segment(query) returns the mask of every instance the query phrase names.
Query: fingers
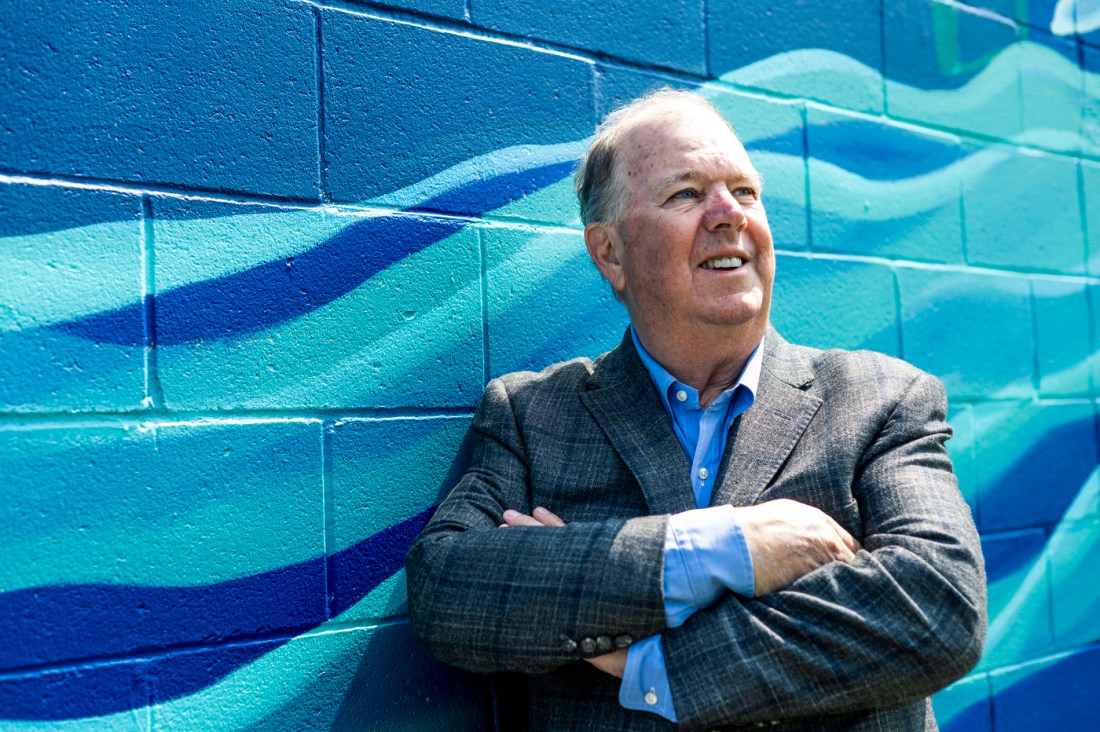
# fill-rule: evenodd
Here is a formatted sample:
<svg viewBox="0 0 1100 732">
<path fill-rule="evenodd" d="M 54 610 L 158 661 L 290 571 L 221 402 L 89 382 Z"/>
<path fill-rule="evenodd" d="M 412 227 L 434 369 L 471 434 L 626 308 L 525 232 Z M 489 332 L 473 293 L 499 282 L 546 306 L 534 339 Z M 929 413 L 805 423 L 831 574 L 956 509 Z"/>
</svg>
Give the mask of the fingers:
<svg viewBox="0 0 1100 732">
<path fill-rule="evenodd" d="M 563 527 L 567 524 L 556 515 L 545 508 L 541 507 L 536 507 L 533 512 L 534 517 L 544 525 L 551 526 Z"/>
<path fill-rule="evenodd" d="M 584 659 L 589 663 L 602 671 L 618 678 L 622 678 L 625 672 L 625 667 L 628 653 L 627 649 L 620 649 L 604 655 Z"/>
<path fill-rule="evenodd" d="M 519 526 L 532 526 L 539 527 L 543 526 L 562 527 L 566 525 L 559 517 L 543 507 L 536 507 L 531 516 L 511 509 L 506 510 L 503 515 L 504 523 L 500 524 L 500 528 L 505 528 Z"/>
<path fill-rule="evenodd" d="M 736 510 L 754 566 L 754 589 L 757 596 L 779 590 L 812 571 L 833 561 L 852 562 L 860 548 L 859 542 L 833 519 L 817 508 L 790 499 L 779 499 Z"/>
</svg>

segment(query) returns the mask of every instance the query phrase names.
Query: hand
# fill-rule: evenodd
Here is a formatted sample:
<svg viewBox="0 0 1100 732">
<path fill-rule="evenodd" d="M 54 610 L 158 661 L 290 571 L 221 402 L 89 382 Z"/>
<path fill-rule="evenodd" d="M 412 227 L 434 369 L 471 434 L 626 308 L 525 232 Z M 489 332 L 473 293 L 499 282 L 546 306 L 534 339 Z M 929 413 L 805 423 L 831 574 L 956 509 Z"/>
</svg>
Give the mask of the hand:
<svg viewBox="0 0 1100 732">
<path fill-rule="evenodd" d="M 565 527 L 565 522 L 547 509 L 542 507 L 536 507 L 530 516 L 511 509 L 506 510 L 503 515 L 504 523 L 500 524 L 500 528 L 506 528 L 516 526 L 542 526 Z"/>
<path fill-rule="evenodd" d="M 752 559 L 754 574 L 754 595 L 761 596 L 779 590 L 806 574 L 832 561 L 851 562 L 861 545 L 844 529 L 825 513 L 814 507 L 789 499 L 778 499 L 752 506 L 735 509 Z"/>
<path fill-rule="evenodd" d="M 617 678 L 623 678 L 626 664 L 628 651 L 624 648 L 596 657 L 585 659 L 589 663 L 596 667 L 596 668 Z"/>
<path fill-rule="evenodd" d="M 520 526 L 531 526 L 564 527 L 566 523 L 559 517 L 543 507 L 536 507 L 530 516 L 511 509 L 505 511 L 503 515 L 504 523 L 500 524 L 500 528 L 506 528 Z M 600 656 L 584 659 L 598 669 L 618 678 L 623 678 L 627 657 L 627 649 L 620 649 Z"/>
</svg>

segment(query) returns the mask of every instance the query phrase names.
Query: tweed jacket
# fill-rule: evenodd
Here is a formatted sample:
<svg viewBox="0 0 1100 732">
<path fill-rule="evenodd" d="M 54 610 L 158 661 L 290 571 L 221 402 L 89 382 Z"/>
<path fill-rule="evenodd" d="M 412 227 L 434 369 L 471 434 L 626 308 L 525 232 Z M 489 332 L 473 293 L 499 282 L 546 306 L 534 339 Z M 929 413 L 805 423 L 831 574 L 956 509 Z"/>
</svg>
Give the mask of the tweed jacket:
<svg viewBox="0 0 1100 732">
<path fill-rule="evenodd" d="M 828 563 L 777 592 L 752 599 L 730 594 L 673 630 L 666 627 L 662 593 L 663 547 L 668 515 L 695 508 L 687 460 L 628 333 L 619 346 L 596 361 L 572 360 L 536 373 L 513 373 L 490 382 L 470 428 L 470 466 L 409 551 L 408 584 L 412 626 L 420 641 L 437 657 L 471 671 L 516 671 L 527 718 L 516 726 L 540 730 L 665 730 L 678 728 L 655 714 L 625 710 L 617 703 L 618 680 L 580 660 L 660 633 L 680 729 L 935 730 L 929 695 L 969 671 L 980 657 L 986 627 L 985 578 L 977 534 L 946 455 L 946 402 L 941 382 L 903 362 L 872 352 L 824 351 L 791 345 L 768 328 L 756 403 L 732 423 L 711 503 L 743 506 L 783 497 L 820 507 L 863 544 L 854 561 Z M 507 507 L 528 513 L 541 504 L 566 520 L 565 528 L 498 528 Z"/>
</svg>

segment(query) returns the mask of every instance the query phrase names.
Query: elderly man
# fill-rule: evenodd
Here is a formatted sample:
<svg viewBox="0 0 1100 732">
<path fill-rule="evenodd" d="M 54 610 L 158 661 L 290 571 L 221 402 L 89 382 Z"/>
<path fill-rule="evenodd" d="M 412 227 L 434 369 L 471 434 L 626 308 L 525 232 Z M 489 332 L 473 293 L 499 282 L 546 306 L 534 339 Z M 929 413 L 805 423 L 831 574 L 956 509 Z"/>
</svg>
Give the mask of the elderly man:
<svg viewBox="0 0 1100 732">
<path fill-rule="evenodd" d="M 929 695 L 969 670 L 980 656 L 986 624 L 983 571 L 977 535 L 946 456 L 945 396 L 939 381 L 902 362 L 870 352 L 822 351 L 788 344 L 767 324 L 776 259 L 761 197 L 762 181 L 732 129 L 706 101 L 688 92 L 662 90 L 614 111 L 600 127 L 575 177 L 589 254 L 630 314 L 631 326 L 619 347 L 593 362 L 579 358 L 536 373 L 513 373 L 490 382 L 471 426 L 471 465 L 409 552 L 408 581 L 413 628 L 426 647 L 441 659 L 474 671 L 521 671 L 528 728 L 542 730 L 638 730 L 772 727 L 802 730 L 935 730 Z"/>
</svg>

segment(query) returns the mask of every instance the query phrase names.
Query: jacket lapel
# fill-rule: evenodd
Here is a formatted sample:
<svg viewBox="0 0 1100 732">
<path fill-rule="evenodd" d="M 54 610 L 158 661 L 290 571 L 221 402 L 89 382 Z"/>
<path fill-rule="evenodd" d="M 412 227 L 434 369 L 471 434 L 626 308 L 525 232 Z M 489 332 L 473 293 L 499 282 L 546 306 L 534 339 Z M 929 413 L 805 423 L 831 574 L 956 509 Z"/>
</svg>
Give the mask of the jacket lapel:
<svg viewBox="0 0 1100 732">
<path fill-rule="evenodd" d="M 794 349 L 769 326 L 765 336 L 762 369 L 754 405 L 733 422 L 710 505 L 728 504 L 742 506 L 753 504 L 786 460 L 823 401 L 805 391 L 814 379 L 812 367 L 798 350 Z"/>
<path fill-rule="evenodd" d="M 694 495 L 690 480 L 690 467 L 667 414 L 627 331 L 621 344 L 598 361 L 580 398 L 626 465 L 640 483 L 651 514 L 677 513 L 695 508 Z"/>
</svg>

